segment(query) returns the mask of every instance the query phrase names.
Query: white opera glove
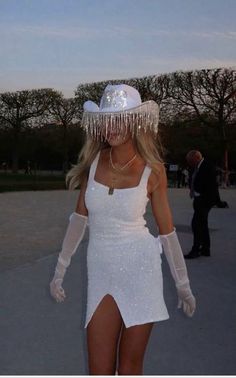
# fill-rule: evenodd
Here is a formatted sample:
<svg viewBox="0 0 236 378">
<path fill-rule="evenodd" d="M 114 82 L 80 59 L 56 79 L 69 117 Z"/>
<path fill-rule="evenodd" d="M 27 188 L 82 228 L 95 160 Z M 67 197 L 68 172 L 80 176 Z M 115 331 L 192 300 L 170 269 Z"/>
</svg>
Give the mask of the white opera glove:
<svg viewBox="0 0 236 378">
<path fill-rule="evenodd" d="M 63 241 L 61 253 L 60 251 L 59 255 L 54 276 L 50 284 L 50 292 L 53 298 L 58 302 L 63 302 L 66 296 L 65 292 L 62 286 L 63 281 L 66 271 L 70 264 L 71 258 L 75 253 L 84 235 L 87 223 L 87 216 L 82 215 L 74 212 L 71 215 L 69 219 L 70 221 Z"/>
<path fill-rule="evenodd" d="M 183 305 L 183 310 L 186 315 L 190 317 L 194 314 L 196 307 L 196 302 L 195 298 L 192 293 L 190 286 L 187 270 L 181 247 L 175 230 L 169 234 L 165 235 L 159 235 L 159 239 L 163 247 L 166 258 L 173 278 L 175 282 L 176 287 L 178 296 L 178 308 L 181 308 Z"/>
</svg>

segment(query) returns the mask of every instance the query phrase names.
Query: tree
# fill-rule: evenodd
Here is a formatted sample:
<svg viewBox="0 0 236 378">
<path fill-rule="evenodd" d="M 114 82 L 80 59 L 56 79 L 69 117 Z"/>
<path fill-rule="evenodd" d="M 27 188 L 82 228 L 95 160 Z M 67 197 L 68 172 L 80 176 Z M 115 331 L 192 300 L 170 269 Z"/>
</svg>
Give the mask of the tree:
<svg viewBox="0 0 236 378">
<path fill-rule="evenodd" d="M 206 69 L 198 71 L 184 72 L 176 72 L 171 75 L 171 84 L 169 88 L 169 94 L 171 98 L 175 100 L 178 106 L 182 106 L 195 113 L 202 124 L 211 127 L 216 125 L 222 142 L 223 165 L 224 173 L 224 182 L 227 186 L 229 172 L 228 163 L 228 150 L 230 138 L 230 127 L 235 123 L 236 115 L 236 99 L 235 95 L 236 91 L 236 71 L 232 69 L 221 68 L 217 69 Z"/>
<path fill-rule="evenodd" d="M 92 83 L 79 84 L 75 92 L 75 97 L 77 102 L 78 108 L 78 113 L 81 119 L 82 116 L 83 110 L 83 105 L 85 101 L 90 100 L 94 102 L 99 105 L 101 97 L 105 88 L 108 84 L 116 84 L 121 81 L 116 80 L 111 80 L 107 81 L 104 81 Z"/>
<path fill-rule="evenodd" d="M 68 170 L 69 166 L 68 140 L 68 128 L 72 123 L 72 122 L 77 120 L 79 111 L 78 110 L 78 102 L 73 98 L 69 98 L 65 99 L 61 93 L 56 93 L 52 98 L 48 111 L 53 117 L 57 124 L 61 125 L 63 129 L 63 171 L 65 172 Z"/>
<path fill-rule="evenodd" d="M 0 94 L 0 117 L 1 125 L 3 124 L 7 127 L 11 129 L 12 133 L 12 172 L 16 174 L 18 170 L 19 156 L 19 152 L 20 136 L 23 129 L 29 126 L 30 122 L 43 115 L 47 108 L 50 102 L 50 99 L 54 92 L 52 89 L 40 89 L 36 90 L 26 90 L 14 92 L 6 92 Z"/>
</svg>

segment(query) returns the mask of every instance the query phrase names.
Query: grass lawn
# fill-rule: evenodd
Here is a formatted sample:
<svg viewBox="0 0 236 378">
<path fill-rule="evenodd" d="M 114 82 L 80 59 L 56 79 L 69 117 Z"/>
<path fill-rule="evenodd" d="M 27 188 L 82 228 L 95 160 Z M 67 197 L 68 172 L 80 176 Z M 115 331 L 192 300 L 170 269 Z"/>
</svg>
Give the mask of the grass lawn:
<svg viewBox="0 0 236 378">
<path fill-rule="evenodd" d="M 31 174 L 33 175 L 20 174 L 4 173 L 0 173 L 0 192 L 24 191 L 50 190 L 66 189 L 65 180 L 65 175 L 39 175 Z"/>
</svg>

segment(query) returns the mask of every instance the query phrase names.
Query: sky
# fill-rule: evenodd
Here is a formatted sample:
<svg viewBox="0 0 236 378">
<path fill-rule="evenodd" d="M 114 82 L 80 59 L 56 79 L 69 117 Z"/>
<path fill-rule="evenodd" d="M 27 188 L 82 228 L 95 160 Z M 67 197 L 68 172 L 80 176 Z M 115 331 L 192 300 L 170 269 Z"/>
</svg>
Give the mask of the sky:
<svg viewBox="0 0 236 378">
<path fill-rule="evenodd" d="M 65 97 L 72 97 L 78 85 L 82 83 L 113 79 L 124 79 L 171 72 L 178 70 L 187 70 L 220 67 L 236 67 L 236 0 L 0 0 L 0 92 L 28 89 L 53 88 L 62 92 Z"/>
</svg>

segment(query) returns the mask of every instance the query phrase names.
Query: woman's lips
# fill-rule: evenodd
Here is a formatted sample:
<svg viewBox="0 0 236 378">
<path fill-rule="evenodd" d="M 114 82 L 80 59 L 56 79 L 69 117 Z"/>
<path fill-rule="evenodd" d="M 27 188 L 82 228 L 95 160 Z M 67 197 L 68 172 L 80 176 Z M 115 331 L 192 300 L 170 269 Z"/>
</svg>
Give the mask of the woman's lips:
<svg viewBox="0 0 236 378">
<path fill-rule="evenodd" d="M 108 134 L 107 139 L 115 139 L 119 138 L 119 134 Z"/>
</svg>

